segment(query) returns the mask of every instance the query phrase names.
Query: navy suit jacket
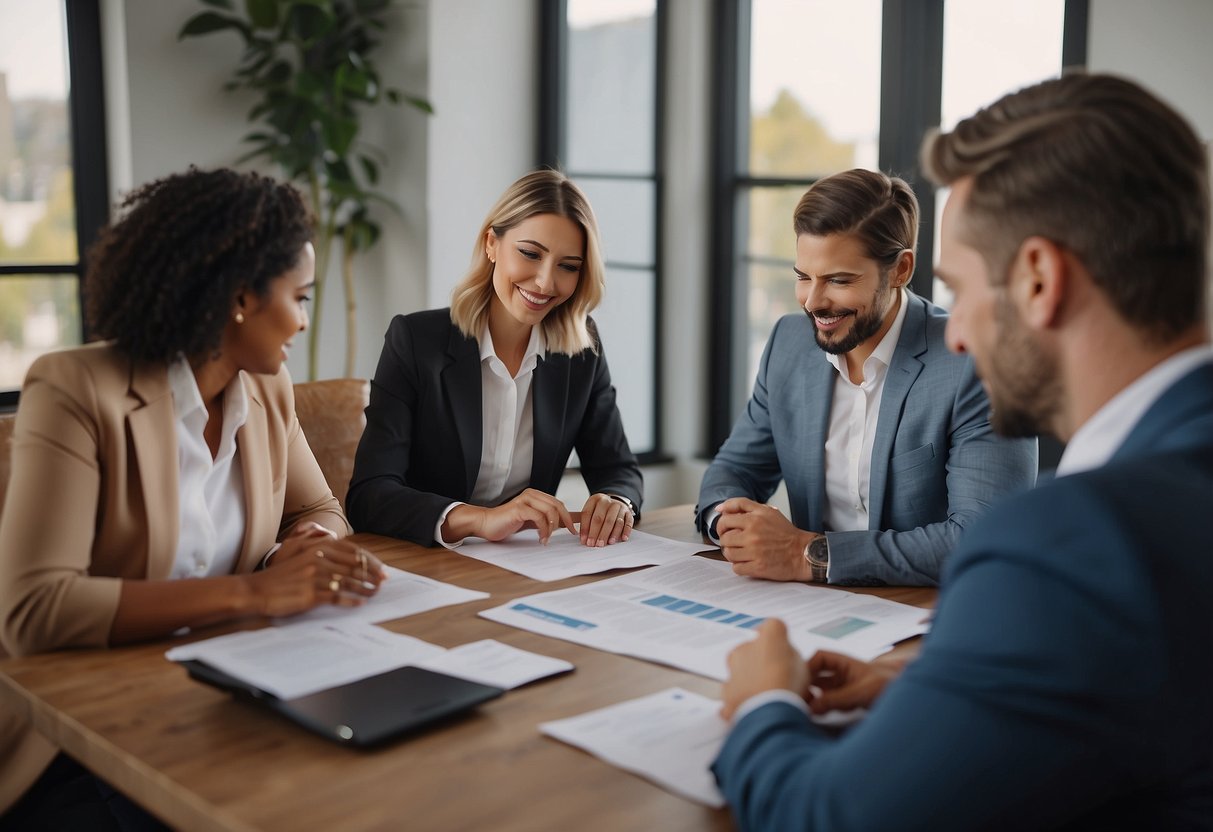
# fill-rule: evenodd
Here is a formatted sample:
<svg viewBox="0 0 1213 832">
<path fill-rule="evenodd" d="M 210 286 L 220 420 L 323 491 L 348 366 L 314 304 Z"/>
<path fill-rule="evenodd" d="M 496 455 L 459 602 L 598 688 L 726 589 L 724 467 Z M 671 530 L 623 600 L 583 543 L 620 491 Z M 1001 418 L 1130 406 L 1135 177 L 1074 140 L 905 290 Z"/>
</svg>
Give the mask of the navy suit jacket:
<svg viewBox="0 0 1213 832">
<path fill-rule="evenodd" d="M 451 321 L 447 308 L 394 317 L 385 337 L 385 345 L 371 385 L 366 427 L 359 444 L 346 503 L 348 517 L 355 530 L 392 536 L 427 545 L 435 544 L 434 528 L 449 503 L 469 500 L 479 472 L 482 449 L 482 385 L 478 340 L 465 337 Z M 572 450 L 576 447 L 583 477 L 590 491 L 627 496 L 638 512 L 642 501 L 642 475 L 626 439 L 601 345 L 597 354 L 587 349 L 573 356 L 549 352 L 538 361 L 532 376 L 534 447 L 530 488 L 555 494 Z"/>
<path fill-rule="evenodd" d="M 1097 470 L 1059 478 L 1001 504 L 966 532 L 946 574 L 934 625 L 920 656 L 885 692 L 862 723 L 838 740 L 825 734 L 790 704 L 773 702 L 746 715 L 733 729 L 713 768 L 742 829 L 925 829 L 938 830 L 1071 828 L 1144 830 L 1213 828 L 1213 479 L 1213 365 L 1205 365 L 1177 382 L 1152 406 L 1108 464 Z"/>
<path fill-rule="evenodd" d="M 953 549 L 962 529 L 998 498 L 1034 484 L 1037 461 L 1035 440 L 1008 440 L 995 436 L 989 424 L 989 403 L 969 357 L 950 354 L 944 341 L 947 312 L 910 293 L 902 330 L 884 383 L 871 459 L 869 495 L 869 529 L 828 531 L 831 583 L 849 585 L 936 585 L 946 555 Z M 765 503 L 782 480 L 786 481 L 792 523 L 802 530 L 823 531 L 826 504 L 824 451 L 837 372 L 815 342 L 812 322 L 803 314 L 785 316 L 776 324 L 762 357 L 751 400 L 703 477 L 696 513 L 699 530 L 716 505 L 737 495 Z"/>
</svg>

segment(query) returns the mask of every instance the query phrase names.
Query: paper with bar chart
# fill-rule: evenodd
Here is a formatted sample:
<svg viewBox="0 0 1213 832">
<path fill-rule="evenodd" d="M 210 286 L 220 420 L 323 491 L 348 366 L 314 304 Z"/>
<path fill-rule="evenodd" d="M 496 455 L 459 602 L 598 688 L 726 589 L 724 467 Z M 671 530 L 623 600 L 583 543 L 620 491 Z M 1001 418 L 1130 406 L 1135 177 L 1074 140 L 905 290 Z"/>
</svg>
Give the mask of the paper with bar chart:
<svg viewBox="0 0 1213 832">
<path fill-rule="evenodd" d="M 701 558 L 688 558 L 681 561 L 582 586 L 523 597 L 480 613 L 483 617 L 512 626 L 608 651 L 666 664 L 716 679 L 726 679 L 726 655 L 736 645 L 754 637 L 754 630 L 766 617 L 779 617 L 787 623 L 792 644 L 806 658 L 822 648 L 868 660 L 888 650 L 897 641 L 926 632 L 929 610 L 832 588 L 736 577 L 727 563 Z"/>
</svg>

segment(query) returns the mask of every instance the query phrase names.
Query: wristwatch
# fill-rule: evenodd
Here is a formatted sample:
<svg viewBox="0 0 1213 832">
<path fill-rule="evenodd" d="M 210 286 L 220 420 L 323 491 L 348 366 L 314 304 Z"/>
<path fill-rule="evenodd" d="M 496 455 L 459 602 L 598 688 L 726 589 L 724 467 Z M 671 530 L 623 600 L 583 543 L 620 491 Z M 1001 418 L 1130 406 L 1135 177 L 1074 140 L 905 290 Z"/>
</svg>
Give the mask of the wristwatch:
<svg viewBox="0 0 1213 832">
<path fill-rule="evenodd" d="M 803 555 L 811 570 L 811 582 L 827 583 L 829 560 L 828 540 L 823 534 L 816 537 L 805 546 Z"/>
</svg>

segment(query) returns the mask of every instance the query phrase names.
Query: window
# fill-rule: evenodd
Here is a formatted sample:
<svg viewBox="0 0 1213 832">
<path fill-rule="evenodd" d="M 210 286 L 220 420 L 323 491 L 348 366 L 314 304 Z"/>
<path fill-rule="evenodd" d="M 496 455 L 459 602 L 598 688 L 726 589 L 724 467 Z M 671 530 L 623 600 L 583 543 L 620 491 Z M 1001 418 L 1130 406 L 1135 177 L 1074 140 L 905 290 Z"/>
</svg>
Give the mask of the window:
<svg viewBox="0 0 1213 832">
<path fill-rule="evenodd" d="M 80 294 L 83 254 L 107 214 L 98 4 L 93 0 L 28 4 L 0 1 L 0 405 L 13 405 L 28 366 L 40 354 L 54 348 L 79 344 L 84 338 Z"/>
<path fill-rule="evenodd" d="M 1063 66 L 1085 63 L 1086 0 L 1028 0 L 1013 4 L 993 4 L 979 0 L 856 0 L 844 4 L 827 0 L 717 0 L 714 46 L 717 60 L 713 202 L 713 366 L 730 368 L 709 394 L 709 454 L 724 440 L 749 395 L 766 339 L 779 316 L 797 311 L 792 278 L 795 242 L 790 223 L 794 206 L 807 187 L 822 176 L 853 167 L 880 169 L 902 176 L 916 189 L 921 209 L 918 261 L 912 287 L 920 296 L 934 297 L 933 267 L 938 205 L 943 201 L 918 172 L 918 152 L 923 132 L 935 125 L 947 126 L 1005 92 L 1059 73 Z"/>
<path fill-rule="evenodd" d="M 594 315 L 612 371 L 623 421 L 631 447 L 643 461 L 654 461 L 659 455 L 660 360 L 657 333 L 660 310 L 661 131 L 659 122 L 662 63 L 663 0 L 544 0 L 540 102 L 539 163 L 561 169 L 584 190 L 594 209 L 599 224 L 606 263 L 606 294 Z"/>
</svg>

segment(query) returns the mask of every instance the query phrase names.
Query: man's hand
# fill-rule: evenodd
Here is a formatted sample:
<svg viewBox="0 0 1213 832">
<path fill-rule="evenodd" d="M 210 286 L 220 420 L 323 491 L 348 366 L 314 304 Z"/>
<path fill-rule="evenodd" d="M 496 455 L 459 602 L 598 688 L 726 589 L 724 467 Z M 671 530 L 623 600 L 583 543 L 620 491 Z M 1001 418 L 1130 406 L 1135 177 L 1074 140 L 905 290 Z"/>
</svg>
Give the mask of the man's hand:
<svg viewBox="0 0 1213 832">
<path fill-rule="evenodd" d="M 739 706 L 751 697 L 768 690 L 787 689 L 803 697 L 807 696 L 808 672 L 805 663 L 788 641 L 786 625 L 779 619 L 766 619 L 757 630 L 758 638 L 737 647 L 728 655 L 729 678 L 722 689 L 721 717 L 730 720 Z"/>
<path fill-rule="evenodd" d="M 817 651 L 807 664 L 810 677 L 810 684 L 821 692 L 808 698 L 809 709 L 817 715 L 832 710 L 849 710 L 861 707 L 871 707 L 889 682 L 897 677 L 904 667 L 904 660 L 866 662 L 843 655 L 826 651 Z"/>
<path fill-rule="evenodd" d="M 731 498 L 715 507 L 721 514 L 716 527 L 724 556 L 733 564 L 733 571 L 738 575 L 785 581 L 810 581 L 812 572 L 803 554 L 806 545 L 819 535 L 796 528 L 778 509 L 744 498 Z"/>
</svg>

